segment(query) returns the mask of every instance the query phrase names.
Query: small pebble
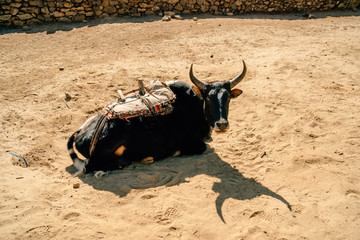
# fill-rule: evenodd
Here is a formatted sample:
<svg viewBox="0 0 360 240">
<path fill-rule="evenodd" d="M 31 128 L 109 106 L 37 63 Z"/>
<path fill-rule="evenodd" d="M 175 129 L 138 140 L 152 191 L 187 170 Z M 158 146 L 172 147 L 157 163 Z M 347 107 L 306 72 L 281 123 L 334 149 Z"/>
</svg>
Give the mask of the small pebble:
<svg viewBox="0 0 360 240">
<path fill-rule="evenodd" d="M 162 19 L 162 21 L 170 21 L 171 19 L 171 17 L 169 16 L 164 16 Z"/>
<path fill-rule="evenodd" d="M 197 17 L 193 17 L 193 21 L 198 21 L 198 18 Z"/>
<path fill-rule="evenodd" d="M 59 67 L 59 70 L 62 71 L 66 68 L 63 67 Z"/>
<path fill-rule="evenodd" d="M 65 92 L 65 99 L 66 101 L 70 101 L 72 97 L 71 96 L 68 92 Z"/>
<path fill-rule="evenodd" d="M 179 15 L 175 15 L 174 18 L 178 20 L 182 20 L 183 18 Z"/>
<path fill-rule="evenodd" d="M 307 13 L 303 15 L 301 15 L 305 18 L 310 19 L 314 19 L 315 18 L 314 15 L 310 14 L 311 13 Z"/>
<path fill-rule="evenodd" d="M 80 183 L 75 183 L 74 185 L 73 183 L 73 188 L 77 189 L 78 188 L 80 187 Z"/>
</svg>

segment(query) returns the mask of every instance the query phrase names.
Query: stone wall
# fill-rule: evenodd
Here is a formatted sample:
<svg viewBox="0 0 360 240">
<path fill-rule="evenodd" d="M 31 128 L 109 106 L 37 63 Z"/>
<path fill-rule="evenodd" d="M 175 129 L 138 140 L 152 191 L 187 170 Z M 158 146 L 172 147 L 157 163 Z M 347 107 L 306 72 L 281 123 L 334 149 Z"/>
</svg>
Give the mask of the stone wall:
<svg viewBox="0 0 360 240">
<path fill-rule="evenodd" d="M 9 25 L 20 26 L 43 22 L 63 22 L 82 21 L 93 18 L 102 18 L 110 16 L 119 16 L 128 15 L 132 16 L 155 15 L 161 16 L 166 11 L 172 11 L 178 14 L 199 13 L 203 13 L 233 15 L 250 12 L 259 12 L 280 13 L 298 11 L 303 12 L 350 8 L 356 8 L 359 4 L 360 0 L 345 0 L 341 1 L 333 0 L 0 0 L 0 25 Z"/>
</svg>

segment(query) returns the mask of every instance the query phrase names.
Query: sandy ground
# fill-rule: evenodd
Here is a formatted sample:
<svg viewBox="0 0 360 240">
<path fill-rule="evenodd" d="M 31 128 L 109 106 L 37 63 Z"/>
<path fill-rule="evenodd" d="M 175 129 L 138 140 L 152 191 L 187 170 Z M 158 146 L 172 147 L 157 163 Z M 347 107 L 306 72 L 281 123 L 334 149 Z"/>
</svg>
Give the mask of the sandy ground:
<svg viewBox="0 0 360 240">
<path fill-rule="evenodd" d="M 300 14 L 263 16 L 221 17 L 200 16 L 197 22 L 190 19 L 163 22 L 158 18 L 126 18 L 67 25 L 52 24 L 32 27 L 27 31 L 1 28 L 0 33 L 0 118 L 1 122 L 0 143 L 0 239 L 360 239 L 360 19 L 358 11 L 316 14 L 316 19 L 304 20 Z M 135 78 L 168 80 L 177 79 L 189 82 L 188 73 L 190 64 L 194 63 L 194 74 L 203 81 L 230 80 L 242 71 L 242 60 L 246 60 L 249 74 L 238 86 L 245 92 L 231 102 L 229 118 L 231 127 L 226 134 L 213 134 L 213 140 L 204 155 L 166 159 L 153 165 L 135 166 L 128 170 L 113 172 L 102 180 L 73 177 L 74 170 L 66 148 L 67 139 L 87 119 L 115 97 L 117 89 L 130 90 L 136 86 Z M 11 155 L 11 151 L 29 159 L 30 167 L 25 167 L 23 161 Z M 65 103 L 65 92 L 71 93 L 72 99 Z M 79 189 L 72 188 L 75 183 L 80 183 Z"/>
</svg>

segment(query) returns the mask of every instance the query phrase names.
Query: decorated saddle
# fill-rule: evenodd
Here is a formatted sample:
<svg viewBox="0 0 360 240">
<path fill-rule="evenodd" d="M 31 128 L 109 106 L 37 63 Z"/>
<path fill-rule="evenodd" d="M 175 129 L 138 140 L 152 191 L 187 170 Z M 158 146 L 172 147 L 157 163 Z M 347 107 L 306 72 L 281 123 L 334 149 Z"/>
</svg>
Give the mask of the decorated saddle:
<svg viewBox="0 0 360 240">
<path fill-rule="evenodd" d="M 124 94 L 119 90 L 118 92 L 120 97 L 108 105 L 102 110 L 102 114 L 108 119 L 120 118 L 121 119 L 128 120 L 129 118 L 140 117 L 146 117 L 160 115 L 165 115 L 170 113 L 174 110 L 172 104 L 174 103 L 176 98 L 175 95 L 167 85 L 157 80 L 151 81 L 145 87 L 142 81 L 143 80 L 139 79 L 139 88 L 128 92 Z"/>
<path fill-rule="evenodd" d="M 151 81 L 148 85 L 144 86 L 142 80 L 139 78 L 139 88 L 128 92 L 124 94 L 119 90 L 118 92 L 120 97 L 103 108 L 101 112 L 102 116 L 96 125 L 95 132 L 91 140 L 90 147 L 90 155 L 92 155 L 96 145 L 105 123 L 108 120 L 118 118 L 128 121 L 128 119 L 138 117 L 145 117 L 170 114 L 173 110 L 172 104 L 175 102 L 176 96 L 166 84 L 159 81 Z"/>
</svg>

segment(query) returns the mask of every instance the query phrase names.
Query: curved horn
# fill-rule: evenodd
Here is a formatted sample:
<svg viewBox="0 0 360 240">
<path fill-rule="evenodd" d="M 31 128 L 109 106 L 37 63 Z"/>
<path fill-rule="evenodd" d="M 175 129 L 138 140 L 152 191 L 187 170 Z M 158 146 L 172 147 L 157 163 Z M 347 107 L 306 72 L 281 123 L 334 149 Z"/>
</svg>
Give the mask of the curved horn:
<svg viewBox="0 0 360 240">
<path fill-rule="evenodd" d="M 204 90 L 205 88 L 205 83 L 202 82 L 196 78 L 193 74 L 193 69 L 192 71 L 193 65 L 192 63 L 191 65 L 189 74 L 190 76 L 190 78 L 193 84 L 199 88 L 199 89 Z"/>
<path fill-rule="evenodd" d="M 233 88 L 234 87 L 244 78 L 247 71 L 247 68 L 245 63 L 243 60 L 243 72 L 239 75 L 233 79 L 231 80 L 230 81 L 230 88 Z"/>
</svg>

